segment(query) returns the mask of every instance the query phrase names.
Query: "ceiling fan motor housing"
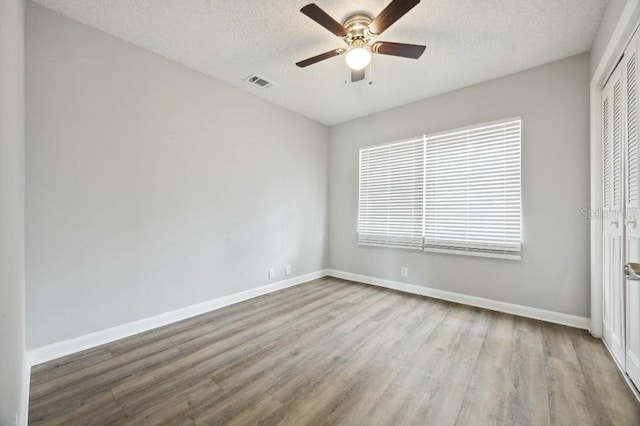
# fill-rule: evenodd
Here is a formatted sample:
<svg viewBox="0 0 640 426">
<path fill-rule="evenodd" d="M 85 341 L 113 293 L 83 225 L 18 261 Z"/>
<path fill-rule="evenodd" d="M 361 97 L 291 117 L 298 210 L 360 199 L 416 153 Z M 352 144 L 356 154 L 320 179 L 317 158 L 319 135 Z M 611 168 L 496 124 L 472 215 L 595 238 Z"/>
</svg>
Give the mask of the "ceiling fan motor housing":
<svg viewBox="0 0 640 426">
<path fill-rule="evenodd" d="M 357 40 L 361 40 L 366 46 L 370 41 L 377 36 L 372 34 L 368 30 L 368 26 L 373 21 L 371 17 L 362 13 L 358 13 L 348 17 L 344 20 L 343 25 L 347 29 L 347 34 L 344 38 L 346 43 L 350 46 Z"/>
</svg>

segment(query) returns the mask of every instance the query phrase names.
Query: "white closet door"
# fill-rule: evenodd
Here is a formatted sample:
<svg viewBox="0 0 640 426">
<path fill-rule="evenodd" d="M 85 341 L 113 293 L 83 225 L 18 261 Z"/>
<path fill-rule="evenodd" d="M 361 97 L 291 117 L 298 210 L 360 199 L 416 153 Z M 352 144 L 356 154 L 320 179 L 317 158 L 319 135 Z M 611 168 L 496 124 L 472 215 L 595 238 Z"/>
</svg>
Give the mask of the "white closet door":
<svg viewBox="0 0 640 426">
<path fill-rule="evenodd" d="M 624 205 L 623 192 L 623 157 L 625 149 L 623 86 L 621 66 L 613 73 L 603 91 L 602 107 L 603 119 L 603 205 L 604 209 L 603 222 L 603 337 L 617 361 L 623 366 L 625 365 L 625 346 L 624 283 L 623 266 L 625 262 L 623 239 L 624 235 L 624 226 L 622 212 Z"/>
<path fill-rule="evenodd" d="M 638 128 L 639 124 L 638 69 L 637 37 L 634 36 L 624 55 L 622 71 L 625 90 L 625 132 L 626 136 L 625 155 L 625 175 L 626 186 L 625 197 L 626 217 L 625 224 L 626 262 L 640 263 L 640 227 L 638 222 L 640 218 L 639 203 L 640 185 L 639 172 L 639 160 L 640 156 Z M 625 365 L 627 373 L 633 382 L 640 388 L 640 281 L 627 280 L 625 284 L 626 314 L 626 342 Z"/>
</svg>

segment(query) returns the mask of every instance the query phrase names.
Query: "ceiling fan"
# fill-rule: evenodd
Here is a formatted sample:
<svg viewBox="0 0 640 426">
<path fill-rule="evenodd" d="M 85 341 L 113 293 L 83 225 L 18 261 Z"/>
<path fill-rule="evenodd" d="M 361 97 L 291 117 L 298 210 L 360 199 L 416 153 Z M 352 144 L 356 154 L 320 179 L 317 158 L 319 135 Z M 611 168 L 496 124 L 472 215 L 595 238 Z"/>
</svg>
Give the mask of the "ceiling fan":
<svg viewBox="0 0 640 426">
<path fill-rule="evenodd" d="M 384 10 L 374 18 L 362 13 L 357 13 L 346 18 L 342 24 L 335 20 L 314 3 L 302 7 L 301 12 L 343 40 L 348 48 L 338 48 L 304 60 L 296 63 L 297 66 L 303 68 L 321 61 L 346 53 L 346 62 L 351 70 L 351 81 L 356 82 L 365 78 L 365 69 L 371 60 L 371 53 L 418 59 L 422 54 L 427 46 L 410 44 L 379 41 L 373 41 L 382 33 L 420 2 L 420 0 L 393 0 Z"/>
</svg>

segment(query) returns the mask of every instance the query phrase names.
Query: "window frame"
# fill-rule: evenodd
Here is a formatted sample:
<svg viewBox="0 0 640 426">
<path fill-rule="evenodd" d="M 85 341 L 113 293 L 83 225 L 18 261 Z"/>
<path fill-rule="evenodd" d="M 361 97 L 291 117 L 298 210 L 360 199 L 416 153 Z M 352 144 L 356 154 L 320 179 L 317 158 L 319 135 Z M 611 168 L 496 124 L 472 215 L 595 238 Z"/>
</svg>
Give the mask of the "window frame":
<svg viewBox="0 0 640 426">
<path fill-rule="evenodd" d="M 379 148 L 410 141 L 422 140 L 425 160 L 423 174 L 423 223 L 426 223 L 427 203 L 427 172 L 427 141 L 436 137 L 470 131 L 512 122 L 519 121 L 519 162 L 518 166 L 519 174 L 519 214 L 518 218 L 519 236 L 519 251 L 496 251 L 458 247 L 437 247 L 425 245 L 426 235 L 426 224 L 423 225 L 422 240 L 422 251 L 434 253 L 462 255 L 467 256 L 513 260 L 521 260 L 523 249 L 523 219 L 522 202 L 523 198 L 522 165 L 523 125 L 521 116 L 510 117 L 437 132 L 390 142 L 364 146 L 359 149 L 358 158 L 359 163 L 358 172 L 358 210 L 357 223 L 358 245 L 393 248 L 405 248 L 388 244 L 369 244 L 361 242 L 359 233 L 361 212 L 362 207 L 360 203 L 361 199 L 362 159 L 362 151 L 378 147 Z"/>
</svg>

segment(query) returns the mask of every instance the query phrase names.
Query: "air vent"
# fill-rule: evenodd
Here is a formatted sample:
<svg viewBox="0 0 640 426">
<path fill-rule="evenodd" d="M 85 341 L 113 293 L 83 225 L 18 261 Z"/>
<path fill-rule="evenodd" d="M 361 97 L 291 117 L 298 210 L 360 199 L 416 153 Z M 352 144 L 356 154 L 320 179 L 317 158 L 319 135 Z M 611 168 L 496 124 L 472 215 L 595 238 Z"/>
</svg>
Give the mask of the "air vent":
<svg viewBox="0 0 640 426">
<path fill-rule="evenodd" d="M 247 82 L 253 86 L 260 87 L 258 88 L 266 89 L 272 86 L 274 84 L 273 83 L 261 77 L 254 74 L 254 75 L 249 76 L 246 80 Z"/>
</svg>

